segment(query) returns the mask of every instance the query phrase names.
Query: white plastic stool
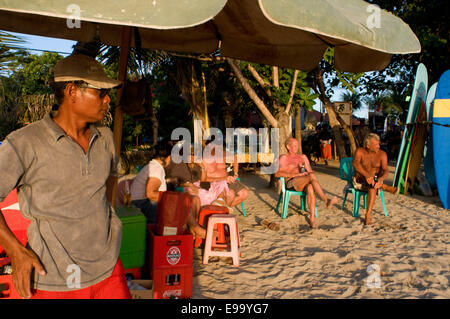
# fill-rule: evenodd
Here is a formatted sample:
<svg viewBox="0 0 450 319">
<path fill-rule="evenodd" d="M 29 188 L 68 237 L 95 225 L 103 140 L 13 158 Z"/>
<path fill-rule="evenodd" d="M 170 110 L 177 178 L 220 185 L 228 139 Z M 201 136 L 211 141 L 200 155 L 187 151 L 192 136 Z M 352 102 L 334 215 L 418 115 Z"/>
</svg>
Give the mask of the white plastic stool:
<svg viewBox="0 0 450 319">
<path fill-rule="evenodd" d="M 232 257 L 233 261 L 233 266 L 238 268 L 239 264 L 239 237 L 237 223 L 235 215 L 227 214 L 214 214 L 209 216 L 207 228 L 206 239 L 204 249 L 203 260 L 203 264 L 208 264 L 208 260 L 210 256 L 228 257 Z M 230 236 L 230 251 L 215 251 L 214 248 L 228 248 L 228 245 L 218 244 L 215 242 L 214 229 L 214 225 L 218 223 L 227 224 L 229 228 Z"/>
</svg>

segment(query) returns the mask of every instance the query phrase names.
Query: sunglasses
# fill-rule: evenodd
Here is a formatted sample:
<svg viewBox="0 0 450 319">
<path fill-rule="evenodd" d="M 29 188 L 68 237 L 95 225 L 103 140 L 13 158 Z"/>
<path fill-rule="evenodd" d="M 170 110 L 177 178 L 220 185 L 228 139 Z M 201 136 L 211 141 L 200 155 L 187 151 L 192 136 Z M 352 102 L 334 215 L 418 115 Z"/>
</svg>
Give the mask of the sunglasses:
<svg viewBox="0 0 450 319">
<path fill-rule="evenodd" d="M 82 88 L 89 88 L 101 91 L 100 92 L 99 98 L 104 98 L 108 93 L 109 95 L 110 89 L 99 88 L 90 84 L 86 83 L 81 83 L 83 84 L 78 84 L 77 87 Z"/>
</svg>

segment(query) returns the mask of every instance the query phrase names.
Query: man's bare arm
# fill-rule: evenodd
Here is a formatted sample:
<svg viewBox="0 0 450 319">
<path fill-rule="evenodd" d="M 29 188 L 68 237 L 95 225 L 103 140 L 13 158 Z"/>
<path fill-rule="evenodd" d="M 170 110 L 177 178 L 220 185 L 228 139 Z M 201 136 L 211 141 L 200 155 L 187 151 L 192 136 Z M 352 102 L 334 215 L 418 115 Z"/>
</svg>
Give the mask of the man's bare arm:
<svg viewBox="0 0 450 319">
<path fill-rule="evenodd" d="M 106 196 L 109 202 L 113 204 L 113 194 L 115 194 L 117 187 L 117 182 L 118 178 L 119 177 L 110 175 L 106 181 Z"/>
<path fill-rule="evenodd" d="M 155 202 L 157 202 L 159 198 L 159 187 L 161 186 L 162 182 L 158 178 L 154 177 L 149 177 L 147 181 L 146 188 L 146 197 L 151 200 Z"/>
<path fill-rule="evenodd" d="M 206 181 L 207 179 L 207 174 L 206 169 L 203 163 L 200 163 L 199 165 L 201 169 L 201 174 L 200 181 Z"/>
<path fill-rule="evenodd" d="M 383 172 L 383 174 L 382 175 L 378 177 L 378 182 L 383 183 L 383 181 L 387 178 L 388 174 L 388 168 L 387 155 L 384 151 L 382 152 L 381 153 L 381 168 Z"/>
</svg>

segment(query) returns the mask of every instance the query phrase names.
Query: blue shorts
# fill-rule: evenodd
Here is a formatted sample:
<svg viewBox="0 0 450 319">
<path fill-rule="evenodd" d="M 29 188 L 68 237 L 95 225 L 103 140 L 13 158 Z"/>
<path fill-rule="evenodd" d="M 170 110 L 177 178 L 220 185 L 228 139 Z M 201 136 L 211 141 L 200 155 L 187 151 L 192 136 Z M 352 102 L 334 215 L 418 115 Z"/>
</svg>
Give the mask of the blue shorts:
<svg viewBox="0 0 450 319">
<path fill-rule="evenodd" d="M 141 200 L 132 200 L 132 204 L 140 209 L 142 213 L 146 216 L 147 222 L 148 224 L 152 224 L 156 223 L 157 202 L 152 201 L 148 199 L 143 199 Z"/>
</svg>

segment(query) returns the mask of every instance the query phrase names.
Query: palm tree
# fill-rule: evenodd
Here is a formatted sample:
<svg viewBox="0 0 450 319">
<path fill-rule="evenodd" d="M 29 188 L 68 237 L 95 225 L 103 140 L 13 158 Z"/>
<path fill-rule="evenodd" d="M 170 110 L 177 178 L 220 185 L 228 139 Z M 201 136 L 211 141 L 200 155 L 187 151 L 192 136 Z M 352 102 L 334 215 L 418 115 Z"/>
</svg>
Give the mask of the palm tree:
<svg viewBox="0 0 450 319">
<path fill-rule="evenodd" d="M 388 90 L 381 93 L 372 96 L 368 96 L 364 98 L 364 102 L 369 106 L 369 110 L 373 111 L 379 109 L 388 114 L 395 114 L 397 115 L 403 113 L 403 105 L 405 102 L 404 96 L 392 90 Z"/>
<path fill-rule="evenodd" d="M 362 106 L 364 101 L 363 100 L 362 94 L 359 93 L 355 91 L 355 93 L 349 92 L 345 92 L 341 94 L 341 100 L 347 102 L 349 101 L 352 102 L 352 110 L 359 110 Z"/>
<path fill-rule="evenodd" d="M 16 59 L 16 55 L 14 51 L 15 50 L 24 48 L 22 46 L 26 41 L 18 37 L 4 31 L 0 31 L 0 75 L 5 72 L 9 69 L 8 64 Z"/>
</svg>

